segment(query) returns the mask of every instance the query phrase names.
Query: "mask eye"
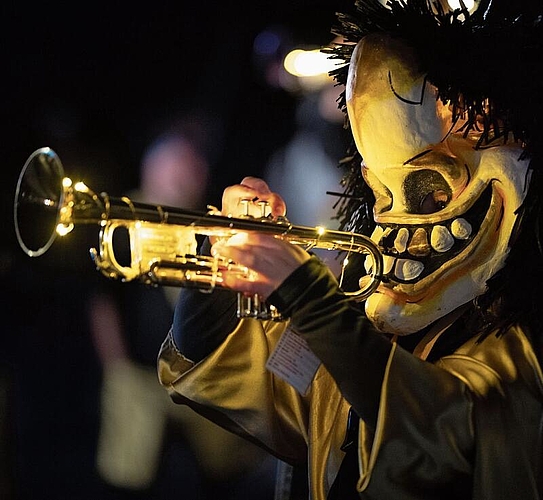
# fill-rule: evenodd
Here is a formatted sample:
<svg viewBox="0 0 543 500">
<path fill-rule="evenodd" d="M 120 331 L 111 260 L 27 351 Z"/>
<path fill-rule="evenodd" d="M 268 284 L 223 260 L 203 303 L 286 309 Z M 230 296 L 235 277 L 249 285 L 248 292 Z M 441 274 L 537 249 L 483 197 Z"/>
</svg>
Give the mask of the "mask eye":
<svg viewBox="0 0 543 500">
<path fill-rule="evenodd" d="M 423 197 L 420 203 L 419 213 L 423 214 L 427 214 L 434 213 L 441 210 L 446 207 L 449 201 L 449 196 L 444 190 L 438 189 L 427 194 Z"/>
<path fill-rule="evenodd" d="M 440 173 L 434 170 L 419 170 L 413 172 L 406 176 L 403 186 L 403 192 L 408 212 L 415 214 L 429 214 L 437 212 L 445 208 L 449 203 L 452 197 L 452 190 Z"/>
</svg>

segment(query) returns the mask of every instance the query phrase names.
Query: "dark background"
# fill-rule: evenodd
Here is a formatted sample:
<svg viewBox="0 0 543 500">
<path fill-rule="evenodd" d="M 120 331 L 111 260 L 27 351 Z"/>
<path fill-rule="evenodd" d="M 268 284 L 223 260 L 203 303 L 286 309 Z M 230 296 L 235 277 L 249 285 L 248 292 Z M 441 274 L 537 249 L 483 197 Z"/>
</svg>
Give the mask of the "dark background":
<svg viewBox="0 0 543 500">
<path fill-rule="evenodd" d="M 273 151 L 285 143 L 293 132 L 296 95 L 266 83 L 263 71 L 268 61 L 256 57 L 252 46 L 259 33 L 271 27 L 285 34 L 283 51 L 297 44 L 325 45 L 333 38 L 330 32 L 336 12 L 351 9 L 351 1 L 297 0 L 237 2 L 181 2 L 107 3 L 95 2 L 2 4 L 2 66 L 2 207 L 3 231 L 0 246 L 1 314 L 0 379 L 0 499 L 96 499 L 93 464 L 97 424 L 100 374 L 84 317 L 87 283 L 99 278 L 88 256 L 87 234 L 77 230 L 39 259 L 28 258 L 16 244 L 12 208 L 17 178 L 29 154 L 45 145 L 57 151 L 69 176 L 84 181 L 95 191 L 116 195 L 136 186 L 140 156 L 157 128 L 174 116 L 201 109 L 212 118 L 216 157 L 209 203 L 218 205 L 223 188 L 247 175 L 258 175 Z"/>
<path fill-rule="evenodd" d="M 72 5 L 65 7 L 47 4 L 24 8 L 3 7 L 7 15 L 3 27 L 5 58 L 3 66 L 4 144 L 7 148 L 10 181 L 16 180 L 18 172 L 30 152 L 45 145 L 58 149 L 64 163 L 94 157 L 102 159 L 85 175 L 108 187 L 111 181 L 121 188 L 131 184 L 143 148 L 158 120 L 192 108 L 201 108 L 214 115 L 223 127 L 222 150 L 217 182 L 223 183 L 259 169 L 271 151 L 289 137 L 294 95 L 266 85 L 252 46 L 258 34 L 269 27 L 279 27 L 290 36 L 289 43 L 323 45 L 332 39 L 330 32 L 336 10 L 346 10 L 352 3 L 347 1 L 257 0 L 252 2 L 157 2 L 153 5 L 121 7 L 96 3 Z"/>
</svg>

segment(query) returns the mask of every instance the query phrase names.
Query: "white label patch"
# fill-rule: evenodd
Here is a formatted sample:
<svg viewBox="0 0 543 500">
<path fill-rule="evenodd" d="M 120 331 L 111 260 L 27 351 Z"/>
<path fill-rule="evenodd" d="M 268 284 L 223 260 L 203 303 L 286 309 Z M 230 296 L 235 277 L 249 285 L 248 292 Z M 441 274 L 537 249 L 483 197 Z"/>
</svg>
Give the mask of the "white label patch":
<svg viewBox="0 0 543 500">
<path fill-rule="evenodd" d="M 273 373 L 294 387 L 299 393 L 303 395 L 307 394 L 311 383 L 317 370 L 321 363 L 319 359 L 312 353 L 304 339 L 288 328 L 281 337 L 276 347 L 267 361 L 266 368 Z"/>
</svg>

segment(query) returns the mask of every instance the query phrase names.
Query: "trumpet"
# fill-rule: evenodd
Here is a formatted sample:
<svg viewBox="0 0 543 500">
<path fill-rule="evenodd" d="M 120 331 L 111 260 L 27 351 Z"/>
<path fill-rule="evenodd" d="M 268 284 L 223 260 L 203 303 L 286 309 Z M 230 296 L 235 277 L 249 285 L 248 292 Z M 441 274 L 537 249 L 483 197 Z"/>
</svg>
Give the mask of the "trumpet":
<svg viewBox="0 0 543 500">
<path fill-rule="evenodd" d="M 358 301 L 364 300 L 376 290 L 381 280 L 383 261 L 381 251 L 369 237 L 355 233 L 292 225 L 286 218 L 271 219 L 263 206 L 261 217 L 254 217 L 247 214 L 234 217 L 219 215 L 212 211 L 196 211 L 136 202 L 127 197 L 112 197 L 106 193 L 96 194 L 82 182 L 74 182 L 64 175 L 64 169 L 59 157 L 52 149 L 45 147 L 32 152 L 26 162 L 18 178 L 14 204 L 14 218 L 17 240 L 23 251 L 30 257 L 39 257 L 49 249 L 57 238 L 67 235 L 77 224 L 96 224 L 100 228 L 97 248 L 90 248 L 90 255 L 98 271 L 107 277 L 128 282 L 135 280 L 155 286 L 194 287 L 207 292 L 222 286 L 226 273 L 234 273 L 249 278 L 253 272 L 246 267 L 225 259 L 198 254 L 198 237 L 228 238 L 238 233 L 256 231 L 302 246 L 309 251 L 314 248 L 364 254 L 369 258 L 368 273 L 360 278 L 358 290 L 346 293 Z M 259 296 L 249 296 L 238 292 L 238 317 L 283 321 L 278 311 Z M 118 241 L 124 237 L 130 251 L 121 256 L 118 250 Z"/>
</svg>

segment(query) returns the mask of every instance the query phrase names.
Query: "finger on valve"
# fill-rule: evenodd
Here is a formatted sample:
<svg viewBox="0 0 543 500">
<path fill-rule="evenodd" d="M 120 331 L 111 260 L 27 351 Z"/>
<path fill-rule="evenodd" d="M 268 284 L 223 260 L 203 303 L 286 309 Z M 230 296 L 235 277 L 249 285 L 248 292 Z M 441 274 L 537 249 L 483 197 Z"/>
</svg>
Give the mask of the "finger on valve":
<svg viewBox="0 0 543 500">
<path fill-rule="evenodd" d="M 271 216 L 275 218 L 286 214 L 286 206 L 284 201 L 281 196 L 276 193 L 271 192 L 267 184 L 263 180 L 253 177 L 247 177 L 243 179 L 241 184 L 233 185 L 226 188 L 223 193 L 222 200 L 222 214 L 234 217 L 249 216 L 257 218 Z"/>
<path fill-rule="evenodd" d="M 256 293 L 264 297 L 269 295 L 297 268 L 309 259 L 310 255 L 303 249 L 286 241 L 256 232 L 241 232 L 227 239 L 216 242 L 211 249 L 212 255 L 233 262 L 247 269 L 247 271 L 227 278 L 224 282 L 226 286 L 242 292 Z"/>
</svg>

